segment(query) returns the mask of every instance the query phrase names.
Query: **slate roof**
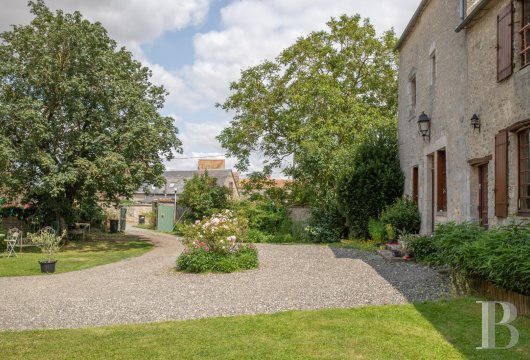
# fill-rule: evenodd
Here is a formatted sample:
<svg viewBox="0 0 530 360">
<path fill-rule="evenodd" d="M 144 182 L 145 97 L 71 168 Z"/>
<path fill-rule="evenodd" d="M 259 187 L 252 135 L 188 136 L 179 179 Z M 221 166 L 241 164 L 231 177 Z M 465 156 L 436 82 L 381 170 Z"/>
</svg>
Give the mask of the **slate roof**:
<svg viewBox="0 0 530 360">
<path fill-rule="evenodd" d="M 182 193 L 186 181 L 192 179 L 195 174 L 201 174 L 205 172 L 202 170 L 180 170 L 178 171 L 170 171 L 164 172 L 164 176 L 166 179 L 166 185 L 162 187 L 152 188 L 149 189 L 149 195 L 174 195 L 176 186 L 178 196 Z M 234 181 L 231 169 L 211 169 L 207 171 L 209 176 L 216 179 L 218 185 L 223 186 L 229 181 Z M 144 194 L 144 189 L 139 189 L 136 194 Z M 234 184 L 234 186 L 238 186 L 238 184 Z"/>
</svg>

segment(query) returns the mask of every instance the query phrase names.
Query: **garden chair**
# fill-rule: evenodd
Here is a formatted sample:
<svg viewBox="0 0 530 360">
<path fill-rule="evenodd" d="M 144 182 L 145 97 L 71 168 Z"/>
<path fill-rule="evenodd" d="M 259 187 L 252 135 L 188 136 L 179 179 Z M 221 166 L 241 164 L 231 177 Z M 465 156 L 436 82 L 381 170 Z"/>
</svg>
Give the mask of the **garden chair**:
<svg viewBox="0 0 530 360">
<path fill-rule="evenodd" d="M 11 255 L 15 255 L 16 258 L 18 256 L 17 255 L 15 251 L 15 246 L 22 241 L 22 231 L 17 228 L 12 228 L 8 230 L 7 239 L 5 240 L 6 244 L 6 251 L 9 258 Z"/>
</svg>

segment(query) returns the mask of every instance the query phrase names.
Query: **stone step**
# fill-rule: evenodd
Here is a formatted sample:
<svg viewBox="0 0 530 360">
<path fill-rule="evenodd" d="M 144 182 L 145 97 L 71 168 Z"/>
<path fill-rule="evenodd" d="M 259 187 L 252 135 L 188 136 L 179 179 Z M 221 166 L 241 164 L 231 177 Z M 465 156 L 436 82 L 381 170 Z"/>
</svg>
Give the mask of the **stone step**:
<svg viewBox="0 0 530 360">
<path fill-rule="evenodd" d="M 397 243 L 387 243 L 385 246 L 386 250 L 393 251 L 393 250 L 397 251 L 401 251 L 401 245 Z"/>
<path fill-rule="evenodd" d="M 385 260 L 394 261 L 406 261 L 402 256 L 396 257 L 393 255 L 392 251 L 388 250 L 377 250 L 377 253 L 382 256 Z"/>
</svg>

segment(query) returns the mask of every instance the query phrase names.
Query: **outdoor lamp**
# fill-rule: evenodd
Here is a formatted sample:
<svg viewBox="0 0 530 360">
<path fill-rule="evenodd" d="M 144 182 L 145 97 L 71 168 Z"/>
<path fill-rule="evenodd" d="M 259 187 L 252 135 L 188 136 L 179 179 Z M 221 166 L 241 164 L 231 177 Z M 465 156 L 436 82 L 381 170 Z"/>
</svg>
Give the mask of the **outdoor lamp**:
<svg viewBox="0 0 530 360">
<path fill-rule="evenodd" d="M 473 114 L 472 118 L 471 119 L 471 124 L 473 128 L 473 130 L 478 129 L 479 129 L 480 132 L 480 125 L 481 127 L 479 116 L 478 118 L 477 114 Z"/>
<path fill-rule="evenodd" d="M 423 139 L 428 138 L 426 139 L 430 140 L 430 118 L 423 112 L 422 112 L 418 119 L 418 123 L 419 133 L 423 138 Z"/>
</svg>

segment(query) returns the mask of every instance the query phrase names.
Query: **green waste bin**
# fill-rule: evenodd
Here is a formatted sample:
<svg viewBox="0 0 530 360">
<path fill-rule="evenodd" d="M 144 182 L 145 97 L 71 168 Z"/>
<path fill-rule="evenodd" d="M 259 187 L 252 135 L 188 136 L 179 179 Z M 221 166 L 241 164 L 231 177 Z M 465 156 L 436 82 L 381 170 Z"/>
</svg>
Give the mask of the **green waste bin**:
<svg viewBox="0 0 530 360">
<path fill-rule="evenodd" d="M 113 233 L 117 233 L 119 228 L 119 220 L 110 220 L 110 232 Z"/>
</svg>

